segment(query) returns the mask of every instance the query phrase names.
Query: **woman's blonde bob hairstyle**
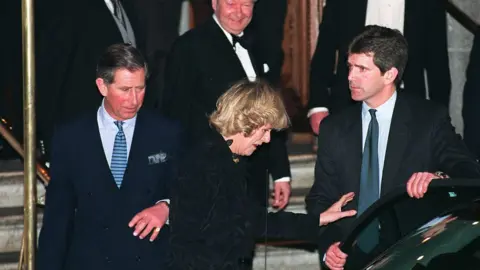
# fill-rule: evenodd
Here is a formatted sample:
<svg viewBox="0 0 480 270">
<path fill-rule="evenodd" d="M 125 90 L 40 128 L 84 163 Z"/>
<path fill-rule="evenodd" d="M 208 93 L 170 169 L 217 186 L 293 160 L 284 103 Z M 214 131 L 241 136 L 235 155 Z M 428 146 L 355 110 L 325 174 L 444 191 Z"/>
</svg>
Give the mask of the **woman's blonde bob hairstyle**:
<svg viewBox="0 0 480 270">
<path fill-rule="evenodd" d="M 251 135 L 254 130 L 268 124 L 272 125 L 272 129 L 279 130 L 289 127 L 289 119 L 282 99 L 279 93 L 274 90 L 269 84 L 263 81 L 259 80 L 251 82 L 247 80 L 243 80 L 236 83 L 229 89 L 217 100 L 216 109 L 209 117 L 210 124 L 217 129 L 220 134 L 226 137 L 241 133 L 247 137 Z"/>
</svg>

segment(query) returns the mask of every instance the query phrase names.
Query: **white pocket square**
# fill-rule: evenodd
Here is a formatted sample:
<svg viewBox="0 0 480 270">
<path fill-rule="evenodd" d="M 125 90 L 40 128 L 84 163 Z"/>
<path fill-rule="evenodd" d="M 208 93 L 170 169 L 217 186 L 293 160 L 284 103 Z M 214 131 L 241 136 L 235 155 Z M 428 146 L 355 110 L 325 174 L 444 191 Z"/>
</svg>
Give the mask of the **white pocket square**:
<svg viewBox="0 0 480 270">
<path fill-rule="evenodd" d="M 149 165 L 157 164 L 166 162 L 167 160 L 167 154 L 163 152 L 159 152 L 159 153 L 148 156 L 148 159 Z"/>
<path fill-rule="evenodd" d="M 267 73 L 269 71 L 269 67 L 268 64 L 264 63 L 263 65 L 264 73 Z"/>
</svg>

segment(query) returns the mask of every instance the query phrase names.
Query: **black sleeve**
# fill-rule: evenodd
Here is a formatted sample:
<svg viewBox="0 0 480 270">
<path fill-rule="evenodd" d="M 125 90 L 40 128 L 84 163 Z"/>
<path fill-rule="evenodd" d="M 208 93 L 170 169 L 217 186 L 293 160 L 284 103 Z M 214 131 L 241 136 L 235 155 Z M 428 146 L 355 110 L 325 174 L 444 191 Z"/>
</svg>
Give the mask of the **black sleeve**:
<svg viewBox="0 0 480 270">
<path fill-rule="evenodd" d="M 475 160 L 472 154 L 469 152 L 461 138 L 455 131 L 454 127 L 452 126 L 448 111 L 444 108 L 440 108 L 436 118 L 433 124 L 431 139 L 433 143 L 434 152 L 433 156 L 437 162 L 439 169 L 451 177 L 474 178 L 480 178 L 480 165 Z"/>
<path fill-rule="evenodd" d="M 197 81 L 197 75 L 195 71 L 196 64 L 192 62 L 192 51 L 188 40 L 183 36 L 178 39 L 173 46 L 172 49 L 167 58 L 165 69 L 165 86 L 162 98 L 162 102 L 160 109 L 164 115 L 179 121 L 184 127 L 191 127 L 190 118 L 194 104 L 194 92 Z"/>
<path fill-rule="evenodd" d="M 337 1 L 327 1 L 325 8 L 324 6 L 323 18 L 319 28 L 319 35 L 315 51 L 311 62 L 310 71 L 310 88 L 308 108 L 321 107 L 330 107 L 330 95 L 328 89 L 328 87 L 334 76 L 335 63 L 336 57 L 336 52 L 338 48 L 338 35 L 336 27 L 336 22 L 335 18 L 340 14 L 337 10 Z"/>
<path fill-rule="evenodd" d="M 470 151 L 475 155 L 477 159 L 480 158 L 480 125 L 477 123 L 480 116 L 480 72 L 480 28 L 477 29 L 472 49 L 470 54 L 470 58 L 466 73 L 466 81 L 463 94 L 463 109 L 462 113 L 464 122 L 464 139 Z"/>
<path fill-rule="evenodd" d="M 318 145 L 317 158 L 315 168 L 315 178 L 314 183 L 306 197 L 306 209 L 308 213 L 315 216 L 319 216 L 322 212 L 326 210 L 342 196 L 339 191 L 336 185 L 338 182 L 338 174 L 334 157 L 333 141 L 336 136 L 330 120 L 330 118 L 326 118 L 322 124 L 322 132 L 320 132 L 318 139 Z"/>
<path fill-rule="evenodd" d="M 70 175 L 72 171 L 68 164 L 73 161 L 70 157 L 71 151 L 69 146 L 71 137 L 61 134 L 56 134 L 53 140 L 51 164 L 50 174 L 51 180 L 46 190 L 46 201 L 43 219 L 43 226 L 40 235 L 39 240 L 37 260 L 37 269 L 42 270 L 60 270 L 64 269 L 64 265 L 70 243 L 73 227 L 76 205 L 76 199 L 73 186 L 70 180 Z"/>
<path fill-rule="evenodd" d="M 426 62 L 426 67 L 430 99 L 444 105 L 447 109 L 449 107 L 451 88 L 451 82 L 449 66 L 447 37 L 446 6 L 446 0 L 435 0 L 429 2 L 431 3 L 428 7 L 428 12 L 429 16 L 427 20 L 429 24 L 426 29 L 427 29 L 428 36 L 425 40 L 429 43 L 425 46 Z"/>
</svg>

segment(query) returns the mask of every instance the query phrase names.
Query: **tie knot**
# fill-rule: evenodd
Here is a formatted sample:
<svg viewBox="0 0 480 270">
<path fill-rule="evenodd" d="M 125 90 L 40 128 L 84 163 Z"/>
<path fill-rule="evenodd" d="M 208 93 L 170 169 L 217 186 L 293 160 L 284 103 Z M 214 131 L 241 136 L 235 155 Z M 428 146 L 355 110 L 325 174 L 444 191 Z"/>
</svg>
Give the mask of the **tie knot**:
<svg viewBox="0 0 480 270">
<path fill-rule="evenodd" d="M 374 109 L 369 109 L 369 112 L 372 118 L 376 118 L 376 111 L 378 110 Z"/>
<path fill-rule="evenodd" d="M 115 121 L 114 123 L 117 127 L 119 130 L 119 131 L 123 131 L 123 126 L 124 122 L 122 121 Z"/>
</svg>

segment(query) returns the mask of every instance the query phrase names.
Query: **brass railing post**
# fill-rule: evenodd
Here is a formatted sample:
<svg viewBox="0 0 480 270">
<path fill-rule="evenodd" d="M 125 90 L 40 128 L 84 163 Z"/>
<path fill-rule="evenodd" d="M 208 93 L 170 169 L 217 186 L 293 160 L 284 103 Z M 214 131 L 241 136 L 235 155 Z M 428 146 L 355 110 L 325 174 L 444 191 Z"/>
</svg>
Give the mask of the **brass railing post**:
<svg viewBox="0 0 480 270">
<path fill-rule="evenodd" d="M 25 151 L 24 164 L 24 211 L 25 261 L 27 270 L 35 270 L 35 265 L 36 233 L 37 235 L 36 222 L 36 159 L 35 155 L 36 151 L 35 142 L 36 138 L 35 121 L 35 82 L 34 33 L 34 5 L 33 0 L 22 0 L 22 28 L 23 62 L 23 97 L 24 119 L 24 147 Z"/>
</svg>

